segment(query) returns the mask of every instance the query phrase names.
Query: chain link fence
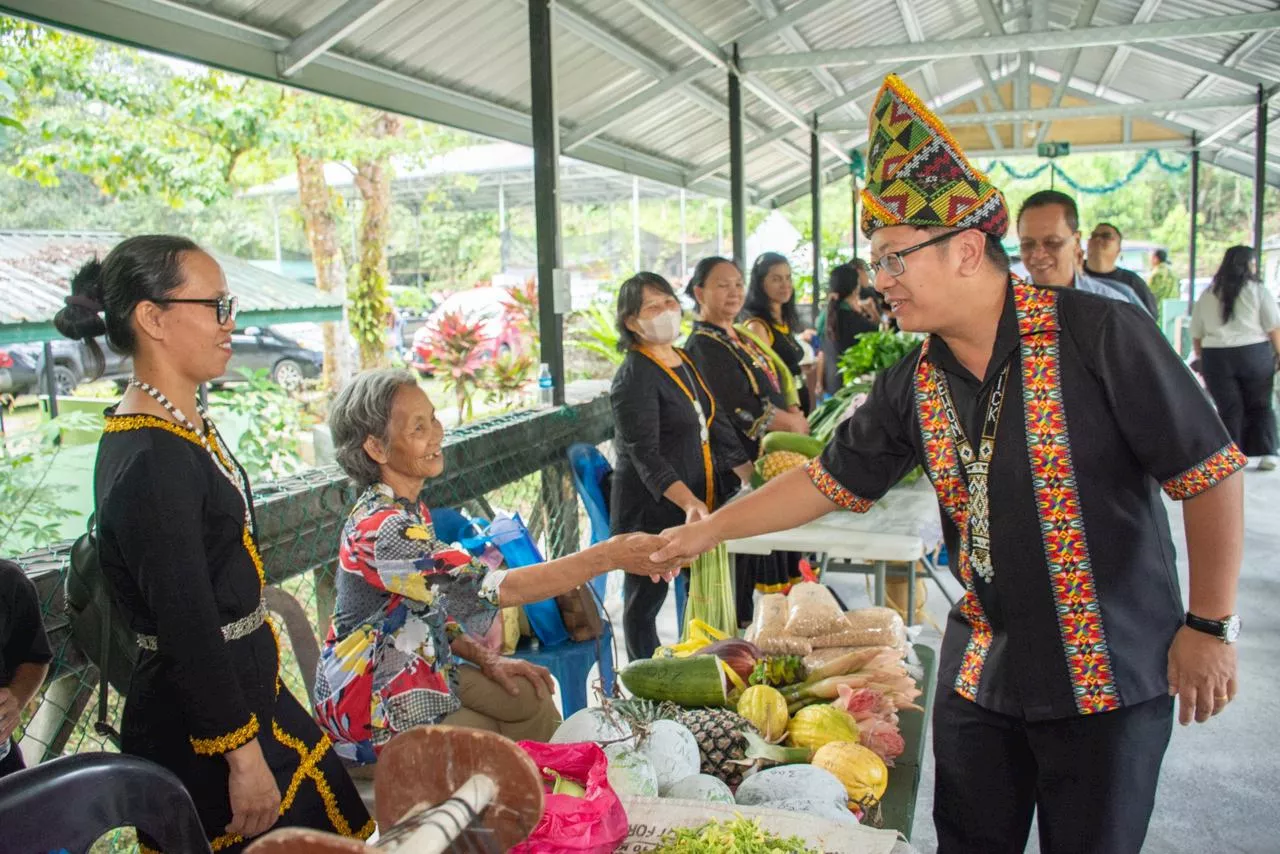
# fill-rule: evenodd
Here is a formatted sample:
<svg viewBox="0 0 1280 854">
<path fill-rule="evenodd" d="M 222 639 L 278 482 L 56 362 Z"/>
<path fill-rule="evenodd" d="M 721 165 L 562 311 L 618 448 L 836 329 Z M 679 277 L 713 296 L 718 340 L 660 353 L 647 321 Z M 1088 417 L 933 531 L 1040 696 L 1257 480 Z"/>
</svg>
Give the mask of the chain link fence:
<svg viewBox="0 0 1280 854">
<path fill-rule="evenodd" d="M 497 509 L 520 514 L 548 559 L 578 551 L 586 542 L 589 527 L 576 494 L 566 454 L 570 445 L 581 442 L 599 446 L 610 441 L 614 425 L 607 395 L 588 402 L 554 409 L 502 415 L 453 430 L 445 441 L 445 474 L 428 482 L 421 497 L 429 508 L 450 507 L 491 520 Z M 357 491 L 338 468 L 330 465 L 273 483 L 260 484 L 255 490 L 258 542 L 268 582 L 267 599 L 280 632 L 282 680 L 299 699 L 308 699 L 319 643 L 327 629 L 334 603 L 334 576 L 341 529 Z M 17 735 L 29 765 L 82 751 L 114 751 L 112 743 L 95 732 L 99 683 L 97 669 L 72 642 L 65 607 L 65 582 L 71 542 L 24 555 L 17 560 L 37 586 L 54 659 L 42 691 L 27 712 Z M 112 691 L 109 701 L 110 721 L 118 729 L 125 699 Z"/>
</svg>

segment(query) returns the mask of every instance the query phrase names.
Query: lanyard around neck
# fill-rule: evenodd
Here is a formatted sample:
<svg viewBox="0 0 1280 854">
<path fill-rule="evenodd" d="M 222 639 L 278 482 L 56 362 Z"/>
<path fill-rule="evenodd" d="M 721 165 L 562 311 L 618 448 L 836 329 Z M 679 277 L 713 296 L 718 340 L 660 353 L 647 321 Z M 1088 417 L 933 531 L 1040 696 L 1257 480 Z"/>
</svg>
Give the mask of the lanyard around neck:
<svg viewBox="0 0 1280 854">
<path fill-rule="evenodd" d="M 696 393 L 696 388 L 687 386 L 673 370 L 647 348 L 637 346 L 636 351 L 656 364 L 681 390 L 693 406 L 700 428 L 700 442 L 704 466 L 706 505 L 709 509 L 714 509 L 714 489 L 713 470 L 710 443 L 710 426 L 715 417 L 716 407 L 715 399 L 710 392 L 688 356 L 682 350 L 676 349 L 675 351 L 693 379 L 705 394 L 709 402 L 709 414 L 704 414 Z"/>
</svg>

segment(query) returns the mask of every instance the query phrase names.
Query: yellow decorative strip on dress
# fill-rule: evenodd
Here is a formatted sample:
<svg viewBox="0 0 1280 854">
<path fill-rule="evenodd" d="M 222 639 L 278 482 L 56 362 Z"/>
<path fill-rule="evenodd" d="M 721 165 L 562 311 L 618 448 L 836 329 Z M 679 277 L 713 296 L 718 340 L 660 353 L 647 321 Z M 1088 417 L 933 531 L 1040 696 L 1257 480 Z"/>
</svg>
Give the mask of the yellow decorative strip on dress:
<svg viewBox="0 0 1280 854">
<path fill-rule="evenodd" d="M 149 427 L 165 430 L 189 441 L 199 446 L 203 447 L 198 435 L 181 426 L 158 417 L 146 414 L 135 414 L 122 416 L 108 416 L 105 421 L 104 428 L 104 433 L 124 432 Z"/>
<path fill-rule="evenodd" d="M 1233 442 L 1227 445 L 1190 469 L 1161 483 L 1163 490 L 1172 500 L 1185 500 L 1196 496 L 1216 485 L 1229 476 L 1242 469 L 1247 465 L 1247 458 Z"/>
<path fill-rule="evenodd" d="M 256 715 L 251 714 L 250 719 L 244 726 L 224 735 L 209 739 L 190 737 L 189 740 L 195 752 L 200 755 L 219 755 L 241 747 L 257 735 L 259 731 L 259 723 Z"/>
<path fill-rule="evenodd" d="M 864 513 L 871 509 L 875 502 L 858 496 L 846 488 L 834 477 L 827 471 L 820 458 L 813 458 L 805 467 L 806 472 L 815 486 L 830 500 L 845 510 L 856 513 Z"/>
</svg>

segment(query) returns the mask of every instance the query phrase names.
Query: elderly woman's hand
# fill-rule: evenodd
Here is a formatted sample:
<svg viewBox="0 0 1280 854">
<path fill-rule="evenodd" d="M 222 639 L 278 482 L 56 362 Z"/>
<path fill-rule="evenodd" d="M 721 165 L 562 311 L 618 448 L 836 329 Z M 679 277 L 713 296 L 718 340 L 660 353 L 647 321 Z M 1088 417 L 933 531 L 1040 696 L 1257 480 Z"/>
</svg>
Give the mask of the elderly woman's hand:
<svg viewBox="0 0 1280 854">
<path fill-rule="evenodd" d="M 542 699 L 553 694 L 555 689 L 555 683 L 548 669 L 520 659 L 493 656 L 481 664 L 481 672 L 499 685 L 512 696 L 519 696 L 521 689 L 517 677 L 524 677 L 533 688 L 538 698 Z"/>
<path fill-rule="evenodd" d="M 629 574 L 648 575 L 655 581 L 663 580 L 670 581 L 680 569 L 681 564 L 677 562 L 658 564 L 650 560 L 650 556 L 667 546 L 666 540 L 660 536 L 639 533 L 614 536 L 608 542 L 611 565 L 623 569 Z"/>
</svg>

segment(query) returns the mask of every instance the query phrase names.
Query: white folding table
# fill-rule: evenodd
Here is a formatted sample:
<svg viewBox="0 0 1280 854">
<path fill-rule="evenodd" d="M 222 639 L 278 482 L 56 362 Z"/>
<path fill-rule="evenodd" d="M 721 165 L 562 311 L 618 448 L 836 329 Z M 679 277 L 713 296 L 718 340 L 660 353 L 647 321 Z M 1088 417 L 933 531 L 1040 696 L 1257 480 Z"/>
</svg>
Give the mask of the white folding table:
<svg viewBox="0 0 1280 854">
<path fill-rule="evenodd" d="M 936 571 L 928 557 L 942 540 L 938 505 L 935 494 L 927 479 L 923 478 L 912 484 L 894 487 L 864 514 L 836 511 L 794 529 L 727 541 L 729 553 L 764 555 L 776 551 L 812 552 L 826 555 L 828 571 L 866 573 L 868 564 L 875 579 L 875 604 L 884 605 L 886 580 L 890 565 L 903 567 L 907 579 L 907 613 L 914 619 L 915 609 L 914 565 L 922 560 L 927 571 L 937 583 Z M 950 596 L 943 587 L 943 594 L 950 600 Z"/>
</svg>

